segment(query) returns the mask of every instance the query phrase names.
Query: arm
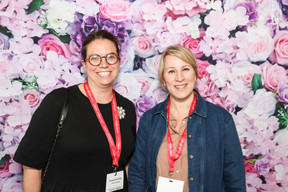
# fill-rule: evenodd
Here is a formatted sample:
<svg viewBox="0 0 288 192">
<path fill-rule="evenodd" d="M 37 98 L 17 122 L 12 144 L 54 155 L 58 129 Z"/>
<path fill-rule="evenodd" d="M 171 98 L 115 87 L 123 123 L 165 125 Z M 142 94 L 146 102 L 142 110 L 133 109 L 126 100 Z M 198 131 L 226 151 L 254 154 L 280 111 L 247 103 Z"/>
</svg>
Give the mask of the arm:
<svg viewBox="0 0 288 192">
<path fill-rule="evenodd" d="M 148 169 L 145 164 L 146 154 L 146 150 L 145 152 L 146 146 L 146 137 L 145 135 L 146 129 L 142 119 L 141 118 L 139 125 L 138 131 L 136 135 L 136 139 L 135 148 L 134 152 L 129 164 L 128 174 L 129 178 L 129 191 L 136 191 L 138 192 L 145 191 L 146 187 L 145 185 L 146 181 L 146 169 Z"/>
<path fill-rule="evenodd" d="M 245 170 L 244 164 L 244 160 L 240 143 L 237 131 L 232 117 L 231 116 L 225 121 L 224 136 L 224 172 L 223 177 L 225 185 L 225 191 L 228 192 L 246 192 Z"/>
<path fill-rule="evenodd" d="M 40 192 L 41 190 L 41 170 L 40 170 L 33 168 L 25 166 L 23 166 L 24 173 L 23 174 L 23 182 L 24 192 Z"/>
</svg>

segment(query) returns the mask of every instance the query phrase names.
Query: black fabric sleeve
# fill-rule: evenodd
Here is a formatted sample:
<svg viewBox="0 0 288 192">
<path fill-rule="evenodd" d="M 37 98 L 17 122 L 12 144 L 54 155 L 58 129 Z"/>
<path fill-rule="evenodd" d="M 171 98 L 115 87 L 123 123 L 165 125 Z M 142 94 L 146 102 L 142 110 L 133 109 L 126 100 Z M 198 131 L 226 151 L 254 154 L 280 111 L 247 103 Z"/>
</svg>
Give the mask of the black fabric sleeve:
<svg viewBox="0 0 288 192">
<path fill-rule="evenodd" d="M 66 95 L 66 91 L 63 87 L 59 89 L 57 89 L 46 95 L 40 105 L 34 113 L 30 122 L 30 124 L 15 153 L 14 158 L 15 161 L 23 165 L 38 169 L 42 169 L 46 164 L 56 132 L 62 108 L 63 107 Z"/>
</svg>

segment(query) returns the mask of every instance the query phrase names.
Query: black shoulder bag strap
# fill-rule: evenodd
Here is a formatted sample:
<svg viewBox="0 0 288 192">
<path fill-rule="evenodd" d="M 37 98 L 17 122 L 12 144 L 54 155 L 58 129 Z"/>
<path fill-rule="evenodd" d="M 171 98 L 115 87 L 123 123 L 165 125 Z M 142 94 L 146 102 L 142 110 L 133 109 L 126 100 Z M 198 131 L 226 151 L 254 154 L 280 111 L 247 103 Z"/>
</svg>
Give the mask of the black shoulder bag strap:
<svg viewBox="0 0 288 192">
<path fill-rule="evenodd" d="M 65 102 L 62 109 L 61 115 L 59 121 L 58 126 L 54 140 L 52 146 L 47 163 L 45 169 L 44 168 L 42 176 L 41 180 L 41 183 L 43 183 L 52 157 L 56 144 L 56 142 L 58 138 L 65 119 L 66 118 L 69 107 L 69 91 L 67 87 L 66 90 L 66 95 Z"/>
</svg>

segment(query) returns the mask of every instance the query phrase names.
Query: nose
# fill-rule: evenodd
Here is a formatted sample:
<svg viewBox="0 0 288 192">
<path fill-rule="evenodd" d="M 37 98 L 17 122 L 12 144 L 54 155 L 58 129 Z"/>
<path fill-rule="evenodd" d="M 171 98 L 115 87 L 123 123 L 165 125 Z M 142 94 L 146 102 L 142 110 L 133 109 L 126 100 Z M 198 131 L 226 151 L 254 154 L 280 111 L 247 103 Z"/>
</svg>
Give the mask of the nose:
<svg viewBox="0 0 288 192">
<path fill-rule="evenodd" d="M 182 72 L 177 72 L 176 75 L 176 81 L 180 82 L 184 80 L 184 76 L 183 76 Z"/>
<path fill-rule="evenodd" d="M 98 65 L 102 68 L 107 68 L 109 64 L 106 62 L 106 58 L 105 57 L 101 57 L 101 63 Z"/>
</svg>

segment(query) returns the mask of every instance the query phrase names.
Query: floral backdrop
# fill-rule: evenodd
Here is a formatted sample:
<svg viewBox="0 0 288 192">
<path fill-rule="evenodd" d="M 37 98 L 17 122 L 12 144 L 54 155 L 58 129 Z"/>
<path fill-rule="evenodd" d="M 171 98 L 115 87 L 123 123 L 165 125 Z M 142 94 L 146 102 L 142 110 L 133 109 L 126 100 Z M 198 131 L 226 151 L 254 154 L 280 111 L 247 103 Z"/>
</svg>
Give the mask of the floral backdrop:
<svg viewBox="0 0 288 192">
<path fill-rule="evenodd" d="M 93 30 L 106 29 L 119 37 L 122 45 L 120 73 L 114 85 L 115 90 L 132 100 L 136 107 L 138 119 L 147 110 L 164 99 L 168 94 L 159 87 L 157 71 L 161 54 L 166 47 L 173 44 L 180 44 L 190 49 L 197 56 L 199 71 L 198 90 L 205 99 L 225 108 L 233 115 L 244 154 L 248 192 L 270 191 L 288 192 L 288 44 L 288 0 L 129 0 L 0 0 L 0 147 L 0 191 L 5 192 L 23 191 L 22 184 L 22 167 L 13 161 L 13 155 L 28 126 L 33 113 L 47 93 L 56 88 L 70 86 L 85 81 L 85 75 L 81 62 L 80 49 L 84 37 Z"/>
</svg>

